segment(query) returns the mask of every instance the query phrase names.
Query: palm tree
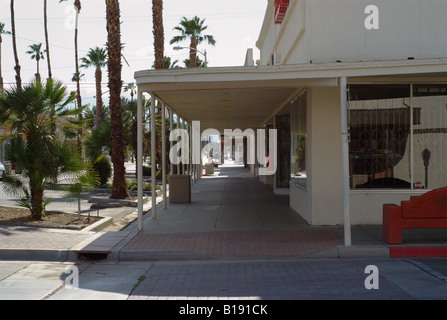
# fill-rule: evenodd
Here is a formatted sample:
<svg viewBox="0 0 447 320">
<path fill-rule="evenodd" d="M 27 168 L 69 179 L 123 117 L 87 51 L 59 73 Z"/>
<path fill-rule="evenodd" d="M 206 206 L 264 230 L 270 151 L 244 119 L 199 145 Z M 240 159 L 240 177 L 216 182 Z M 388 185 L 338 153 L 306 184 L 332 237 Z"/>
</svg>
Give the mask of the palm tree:
<svg viewBox="0 0 447 320">
<path fill-rule="evenodd" d="M 164 56 L 164 65 L 163 69 L 176 69 L 181 67 L 177 65 L 178 61 L 179 60 L 174 60 L 173 63 L 171 57 Z M 152 68 L 155 68 L 155 61 L 154 64 L 153 63 Z"/>
<path fill-rule="evenodd" d="M 2 55 L 1 54 L 2 53 L 1 49 L 2 39 L 2 35 L 7 35 L 12 33 L 6 30 L 5 29 L 5 24 L 1 22 L 0 21 L 0 94 L 3 90 L 3 80 L 2 76 L 1 59 Z"/>
<path fill-rule="evenodd" d="M 71 79 L 71 82 L 76 82 L 78 77 L 78 75 L 75 73 L 73 73 L 73 75 Z M 79 75 L 79 81 L 83 81 L 84 77 L 85 79 L 85 75 L 84 73 L 80 73 Z"/>
<path fill-rule="evenodd" d="M 78 106 L 82 106 L 82 101 L 80 91 L 80 76 L 79 67 L 78 46 L 78 30 L 79 16 L 81 9 L 81 4 L 80 0 L 74 0 L 74 7 L 76 12 L 75 31 L 74 41 L 75 47 L 75 70 L 77 86 L 77 100 Z M 59 0 L 59 3 L 65 2 L 69 0 Z"/>
<path fill-rule="evenodd" d="M 50 48 L 48 32 L 48 27 L 47 8 L 47 0 L 44 0 L 44 29 L 46 45 L 46 50 L 45 50 L 47 57 L 48 74 L 48 78 L 51 79 L 52 77 L 51 65 L 50 58 Z"/>
<path fill-rule="evenodd" d="M 128 197 L 125 175 L 124 156 L 124 140 L 122 115 L 121 100 L 122 81 L 121 76 L 122 66 L 121 61 L 122 51 L 120 20 L 120 8 L 118 0 L 106 0 L 106 12 L 107 30 L 108 38 L 107 42 L 109 83 L 111 120 L 112 136 L 112 160 L 114 171 L 111 198 L 118 199 L 123 199 Z"/>
<path fill-rule="evenodd" d="M 128 83 L 124 88 L 124 92 L 126 92 L 130 91 L 131 99 L 131 101 L 133 101 L 135 93 L 136 87 L 135 83 Z"/>
<path fill-rule="evenodd" d="M 78 28 L 79 16 L 81 9 L 81 4 L 79 0 L 75 0 L 74 2 L 74 6 L 76 11 L 76 17 L 75 38 L 75 71 L 77 76 L 76 80 L 77 84 L 77 96 L 78 106 L 82 106 L 82 100 L 80 90 L 80 76 L 79 65 L 78 44 Z"/>
<path fill-rule="evenodd" d="M 151 167 L 152 165 L 161 164 L 162 162 L 162 108 L 160 104 L 159 104 L 155 106 L 155 125 L 156 137 L 155 146 L 156 154 L 154 155 L 151 154 Z M 150 138 L 148 141 L 147 139 L 147 150 L 151 150 L 152 142 Z M 151 132 L 152 128 L 151 126 L 149 129 L 149 136 L 151 136 Z M 149 116 L 152 117 L 152 115 L 149 110 Z M 169 122 L 167 126 L 166 128 L 169 128 Z"/>
<path fill-rule="evenodd" d="M 97 110 L 96 106 L 94 106 L 90 108 L 87 108 L 85 114 L 84 112 L 84 116 L 83 121 L 85 125 L 89 130 L 94 130 L 92 129 L 97 128 L 96 124 Z M 109 110 L 107 106 L 104 106 L 102 109 L 101 123 L 103 123 L 100 125 L 104 125 L 107 121 L 110 122 L 110 114 Z"/>
<path fill-rule="evenodd" d="M 1 22 L 0 23 L 0 96 L 3 91 L 4 86 L 3 82 L 2 71 L 2 47 L 1 49 L 2 43 L 2 35 L 12 34 L 9 31 L 5 30 L 5 24 Z M 5 145 L 4 144 L 0 144 L 1 155 L 0 162 L 4 162 L 4 147 Z M 0 127 L 3 128 L 5 127 L 2 124 Z"/>
<path fill-rule="evenodd" d="M 96 101 L 97 117 L 96 126 L 101 126 L 102 112 L 103 101 L 102 100 L 102 90 L 101 86 L 102 80 L 102 72 L 101 68 L 105 67 L 107 64 L 107 55 L 106 50 L 102 48 L 97 47 L 95 48 L 91 48 L 85 57 L 81 59 L 82 64 L 80 68 L 88 68 L 92 66 L 96 68 L 95 74 L 96 86 Z"/>
<path fill-rule="evenodd" d="M 124 135 L 125 143 L 132 148 L 133 154 L 137 155 L 138 151 L 138 147 L 137 138 L 138 133 L 137 128 L 137 101 L 133 100 L 129 100 L 126 98 L 122 98 L 123 116 L 124 131 Z M 143 96 L 143 130 L 145 130 L 145 124 L 147 120 L 147 110 L 150 109 L 150 100 L 146 101 Z M 138 175 L 138 171 L 140 159 L 136 156 L 136 178 Z M 145 133 L 143 131 L 143 136 Z"/>
<path fill-rule="evenodd" d="M 71 143 L 59 137 L 62 135 L 52 133 L 55 118 L 68 120 L 81 112 L 83 108 L 66 108 L 75 98 L 74 93 L 68 94 L 67 88 L 60 82 L 50 79 L 44 84 L 37 79 L 30 84 L 26 85 L 23 89 L 15 88 L 5 91 L 0 98 L 0 122 L 10 123 L 12 127 L 12 133 L 4 138 L 12 141 L 6 148 L 6 159 L 25 169 L 26 180 L 7 175 L 2 183 L 2 189 L 12 194 L 21 194 L 25 197 L 19 201 L 21 205 L 30 209 L 32 217 L 38 220 L 43 217 L 47 201 L 44 201 L 44 193 L 46 185 L 56 180 L 59 173 L 72 173 L 83 169 L 82 163 Z"/>
<path fill-rule="evenodd" d="M 75 49 L 75 68 L 76 84 L 77 88 L 76 92 L 77 92 L 76 98 L 78 106 L 82 106 L 82 101 L 80 89 L 80 74 L 79 67 L 78 44 L 78 30 L 79 16 L 81 9 L 81 4 L 80 0 L 74 0 L 74 7 L 76 12 L 75 31 L 74 41 Z M 79 128 L 78 135 L 78 144 L 79 152 L 81 153 L 82 146 L 81 145 L 82 128 Z M 79 114 L 79 120 L 82 121 L 82 114 Z M 59 0 L 59 3 L 68 1 L 66 0 Z"/>
<path fill-rule="evenodd" d="M 163 13 L 163 0 L 152 0 L 153 25 L 154 46 L 155 60 L 155 69 L 164 69 L 164 36 Z"/>
<path fill-rule="evenodd" d="M 196 57 L 196 65 L 198 68 L 202 68 L 206 67 L 206 66 L 205 62 L 198 57 Z M 185 59 L 183 62 L 186 68 L 190 68 L 190 59 Z"/>
<path fill-rule="evenodd" d="M 16 78 L 17 88 L 21 89 L 22 85 L 21 74 L 21 69 L 18 56 L 17 49 L 16 39 L 15 22 L 14 0 L 11 0 L 10 5 L 11 16 L 12 32 L 13 52 L 14 52 L 15 64 L 14 70 L 16 71 Z"/>
<path fill-rule="evenodd" d="M 185 40 L 190 39 L 190 68 L 196 68 L 197 66 L 196 60 L 197 52 L 197 45 L 206 40 L 209 44 L 214 46 L 216 42 L 212 35 L 202 35 L 202 32 L 206 30 L 208 26 L 204 26 L 205 19 L 202 20 L 196 16 L 189 20 L 185 17 L 180 21 L 180 26 L 175 27 L 174 30 L 180 31 L 180 35 L 175 36 L 171 39 L 170 44 L 178 43 Z"/>
<path fill-rule="evenodd" d="M 41 52 L 42 47 L 42 43 L 38 43 L 40 44 L 33 44 L 29 46 L 30 50 L 25 53 L 31 55 L 31 59 L 34 60 L 36 60 L 37 65 L 37 69 L 36 78 L 40 79 L 40 72 L 39 63 L 41 59 L 44 59 L 44 56 L 42 50 Z"/>
<path fill-rule="evenodd" d="M 93 164 L 106 150 L 110 156 L 111 154 L 111 126 L 110 119 L 106 119 L 101 127 L 96 127 L 92 129 L 91 133 L 85 142 L 85 151 L 87 156 Z"/>
</svg>

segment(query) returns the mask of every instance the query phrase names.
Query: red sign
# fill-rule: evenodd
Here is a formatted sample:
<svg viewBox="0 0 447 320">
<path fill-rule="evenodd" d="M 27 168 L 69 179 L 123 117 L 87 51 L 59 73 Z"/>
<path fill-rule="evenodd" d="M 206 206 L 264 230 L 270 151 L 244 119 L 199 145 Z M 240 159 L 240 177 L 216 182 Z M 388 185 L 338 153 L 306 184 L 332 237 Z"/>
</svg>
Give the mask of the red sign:
<svg viewBox="0 0 447 320">
<path fill-rule="evenodd" d="M 277 24 L 281 24 L 283 21 L 289 5 L 290 0 L 275 0 L 275 17 L 274 15 L 275 23 Z"/>
</svg>

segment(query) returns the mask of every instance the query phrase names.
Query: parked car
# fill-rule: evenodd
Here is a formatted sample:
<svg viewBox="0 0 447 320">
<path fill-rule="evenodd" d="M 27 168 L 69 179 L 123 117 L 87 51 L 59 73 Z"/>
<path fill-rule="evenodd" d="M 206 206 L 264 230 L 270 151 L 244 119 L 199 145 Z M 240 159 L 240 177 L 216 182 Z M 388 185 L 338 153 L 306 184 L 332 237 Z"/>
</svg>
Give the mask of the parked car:
<svg viewBox="0 0 447 320">
<path fill-rule="evenodd" d="M 0 161 L 0 180 L 3 179 L 4 176 L 6 171 L 4 166 Z"/>
</svg>

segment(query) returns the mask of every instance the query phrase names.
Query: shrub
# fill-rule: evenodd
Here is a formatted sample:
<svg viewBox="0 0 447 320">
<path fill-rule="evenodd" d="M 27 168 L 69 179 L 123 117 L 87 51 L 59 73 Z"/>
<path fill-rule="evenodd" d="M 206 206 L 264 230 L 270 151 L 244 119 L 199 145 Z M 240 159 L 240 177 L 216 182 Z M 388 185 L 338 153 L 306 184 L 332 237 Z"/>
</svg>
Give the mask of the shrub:
<svg viewBox="0 0 447 320">
<path fill-rule="evenodd" d="M 162 171 L 160 170 L 161 171 L 157 171 L 156 175 L 156 179 L 158 180 L 162 180 L 163 178 Z M 166 173 L 166 180 L 169 181 L 169 179 L 170 173 Z"/>
<path fill-rule="evenodd" d="M 138 190 L 137 189 L 137 181 L 134 180 L 130 181 L 126 179 L 127 190 L 132 191 Z"/>
<path fill-rule="evenodd" d="M 99 176 L 100 181 L 100 185 L 103 187 L 107 186 L 108 180 L 111 178 L 112 174 L 112 167 L 109 159 L 103 155 L 101 155 L 94 161 L 93 166 Z"/>
<path fill-rule="evenodd" d="M 136 180 L 130 180 L 132 181 L 126 180 L 127 188 L 130 191 L 137 191 L 138 189 L 138 184 Z M 143 183 L 143 191 L 151 191 L 151 183 Z"/>
<path fill-rule="evenodd" d="M 151 174 L 151 167 L 147 166 L 143 166 L 143 176 L 151 176 L 152 172 Z"/>
</svg>

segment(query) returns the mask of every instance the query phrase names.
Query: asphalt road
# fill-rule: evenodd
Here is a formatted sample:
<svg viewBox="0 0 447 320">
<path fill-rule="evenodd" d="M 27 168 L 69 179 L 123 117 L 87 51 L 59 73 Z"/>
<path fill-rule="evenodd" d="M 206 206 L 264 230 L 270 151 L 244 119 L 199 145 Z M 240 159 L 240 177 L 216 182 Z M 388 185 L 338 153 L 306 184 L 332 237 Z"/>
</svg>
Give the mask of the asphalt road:
<svg viewBox="0 0 447 320">
<path fill-rule="evenodd" d="M 309 300 L 447 300 L 447 259 L 357 259 L 298 259 L 300 260 L 228 261 L 137 262 L 85 262 L 77 263 L 0 261 L 0 300 L 126 300 L 201 301 L 207 300 L 216 301 L 225 300 L 266 301 Z M 370 271 L 367 266 L 375 266 L 377 271 Z M 169 310 L 171 316 L 179 310 Z"/>
</svg>

